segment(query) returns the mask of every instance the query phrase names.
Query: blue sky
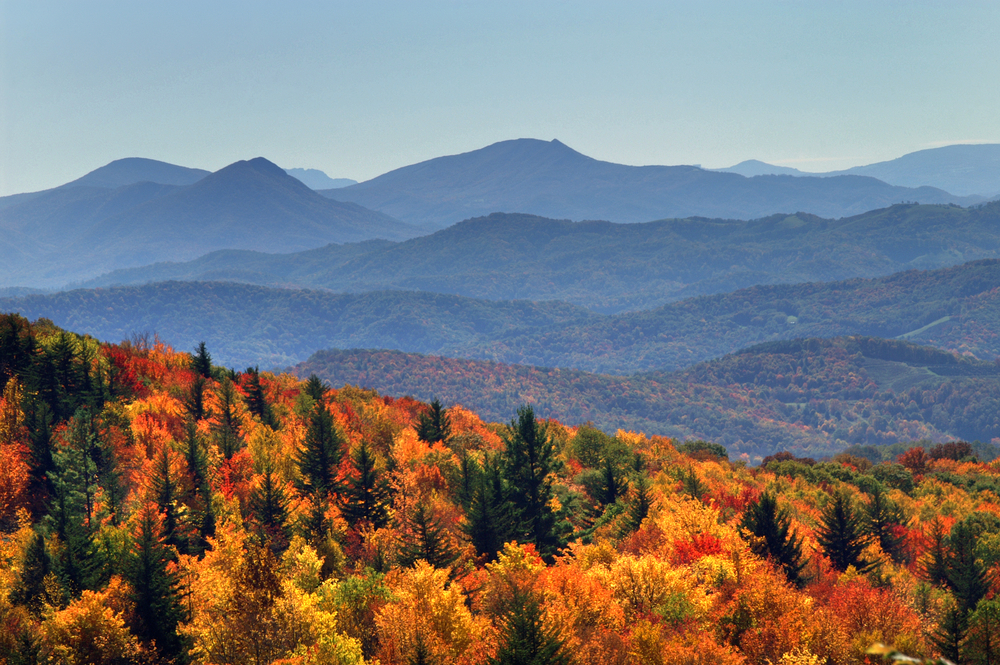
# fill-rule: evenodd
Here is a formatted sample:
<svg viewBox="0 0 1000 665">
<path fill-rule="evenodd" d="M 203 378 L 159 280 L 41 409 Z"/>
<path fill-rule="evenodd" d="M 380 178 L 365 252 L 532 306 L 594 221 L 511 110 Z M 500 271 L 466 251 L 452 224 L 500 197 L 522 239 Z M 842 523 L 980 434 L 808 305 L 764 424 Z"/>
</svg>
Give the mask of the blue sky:
<svg viewBox="0 0 1000 665">
<path fill-rule="evenodd" d="M 363 180 L 404 165 L 513 138 L 558 139 L 591 157 L 627 164 L 699 164 L 716 169 L 751 158 L 820 172 L 890 159 L 915 150 L 958 142 L 1000 142 L 1000 2 L 763 1 L 633 2 L 621 7 L 605 2 L 472 2 L 461 0 L 390 2 L 186 2 L 0 0 L 0 195 L 53 187 L 117 158 L 139 156 L 213 170 L 240 159 L 264 156 L 285 167 L 321 168 L 331 176 Z"/>
</svg>

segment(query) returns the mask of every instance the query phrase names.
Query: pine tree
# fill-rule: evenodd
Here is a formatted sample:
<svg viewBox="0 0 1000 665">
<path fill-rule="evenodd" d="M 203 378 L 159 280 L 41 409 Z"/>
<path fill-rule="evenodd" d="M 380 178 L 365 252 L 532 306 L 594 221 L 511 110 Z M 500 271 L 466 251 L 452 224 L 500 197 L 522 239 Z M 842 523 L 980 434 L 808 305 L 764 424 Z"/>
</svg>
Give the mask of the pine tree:
<svg viewBox="0 0 1000 665">
<path fill-rule="evenodd" d="M 781 566 L 788 580 L 797 584 L 801 583 L 801 571 L 806 566 L 802 558 L 802 539 L 791 531 L 791 518 L 787 510 L 778 508 L 776 496 L 766 491 L 755 504 L 748 505 L 743 515 L 740 526 L 751 539 L 751 550 L 759 556 L 769 558 Z"/>
<path fill-rule="evenodd" d="M 33 521 L 37 521 L 48 509 L 48 505 L 55 492 L 53 481 L 57 469 L 54 461 L 52 437 L 53 414 L 47 402 L 29 395 L 25 400 L 25 421 L 29 435 L 29 446 L 28 469 L 29 475 L 27 493 L 30 498 L 30 509 Z"/>
<path fill-rule="evenodd" d="M 186 425 L 186 434 L 184 444 L 184 459 L 187 472 L 191 479 L 193 495 L 188 497 L 187 501 L 192 507 L 192 514 L 189 522 L 197 532 L 197 536 L 191 538 L 188 547 L 190 553 L 202 554 L 208 546 L 207 538 L 215 534 L 215 516 L 212 501 L 211 485 L 208 479 L 208 464 L 207 455 L 198 433 L 197 426 L 193 420 L 189 420 Z"/>
<path fill-rule="evenodd" d="M 523 406 L 518 411 L 518 417 L 510 423 L 503 434 L 505 443 L 504 474 L 518 526 L 516 536 L 526 542 L 533 543 L 543 557 L 550 561 L 562 544 L 556 530 L 556 517 L 550 503 L 553 496 L 551 475 L 555 462 L 555 447 L 543 426 L 536 422 L 533 410 L 530 406 Z"/>
<path fill-rule="evenodd" d="M 623 537 L 636 531 L 640 528 L 643 520 L 648 516 L 652 503 L 648 480 L 644 473 L 637 472 L 633 485 L 633 495 L 621 525 L 620 535 Z"/>
<path fill-rule="evenodd" d="M 246 400 L 248 411 L 259 418 L 262 423 L 269 426 L 273 429 L 278 429 L 278 422 L 269 403 L 267 402 L 260 379 L 260 376 L 258 367 L 248 367 L 245 373 L 248 376 L 246 384 L 247 395 Z"/>
<path fill-rule="evenodd" d="M 860 572 L 866 572 L 874 566 L 860 557 L 867 544 L 867 530 L 864 524 L 862 514 L 856 510 L 850 497 L 846 492 L 836 492 L 823 510 L 820 519 L 821 525 L 816 534 L 817 540 L 826 555 L 837 570 L 844 571 L 852 565 Z"/>
<path fill-rule="evenodd" d="M 962 644 L 961 652 L 966 661 L 978 665 L 1000 665 L 1000 599 L 982 600 L 968 619 L 968 628 Z"/>
<path fill-rule="evenodd" d="M 421 413 L 417 429 L 418 437 L 422 440 L 429 443 L 433 443 L 446 440 L 450 435 L 450 421 L 445 410 L 439 400 L 435 399 L 431 402 L 429 412 Z"/>
<path fill-rule="evenodd" d="M 212 368 L 211 361 L 211 356 L 207 350 L 205 342 L 201 341 L 198 345 L 192 359 L 191 367 L 194 372 L 207 379 L 211 379 L 211 372 Z"/>
<path fill-rule="evenodd" d="M 947 581 L 959 604 L 959 610 L 965 614 L 971 613 L 990 588 L 990 578 L 987 570 L 976 556 L 976 549 L 980 534 L 968 519 L 954 524 L 948 538 Z"/>
<path fill-rule="evenodd" d="M 940 652 L 942 656 L 954 662 L 959 662 L 961 654 L 961 645 L 967 629 L 966 615 L 956 604 L 951 603 L 944 611 L 938 623 L 937 629 L 930 635 L 931 641 Z"/>
<path fill-rule="evenodd" d="M 310 412 L 304 447 L 298 459 L 298 465 L 302 480 L 302 489 L 310 493 L 322 495 L 339 490 L 337 476 L 343 453 L 343 440 L 334 427 L 333 418 L 328 409 L 319 401 Z"/>
<path fill-rule="evenodd" d="M 303 386 L 303 391 L 316 402 L 322 402 L 324 399 L 326 394 L 329 390 L 329 387 L 313 372 L 308 378 Z"/>
<path fill-rule="evenodd" d="M 220 382 L 217 394 L 219 399 L 219 412 L 213 425 L 213 429 L 217 445 L 224 458 L 228 460 L 243 447 L 243 443 L 237 405 L 238 395 L 231 378 L 226 377 Z"/>
<path fill-rule="evenodd" d="M 698 477 L 693 468 L 689 466 L 687 473 L 682 475 L 682 481 L 685 492 L 695 499 L 701 500 L 704 495 L 707 491 L 707 487 Z"/>
<path fill-rule="evenodd" d="M 449 568 L 457 558 L 457 554 L 448 543 L 448 536 L 440 521 L 434 517 L 423 502 L 419 502 L 406 520 L 407 534 L 404 538 L 399 556 L 400 563 L 404 566 L 412 566 L 419 560 L 423 560 L 435 568 Z"/>
<path fill-rule="evenodd" d="M 25 552 L 20 574 L 10 596 L 11 603 L 26 606 L 36 617 L 40 617 L 46 604 L 56 604 L 57 599 L 50 597 L 49 591 L 46 586 L 46 578 L 51 575 L 53 571 L 51 559 L 48 552 L 44 537 L 39 533 L 35 531 Z"/>
<path fill-rule="evenodd" d="M 464 532 L 479 554 L 491 560 L 495 559 L 498 553 L 513 535 L 513 525 L 512 506 L 508 500 L 499 460 L 486 458 L 485 467 L 479 475 L 467 512 Z"/>
<path fill-rule="evenodd" d="M 193 420 L 198 421 L 204 419 L 207 415 L 204 403 L 204 394 L 207 381 L 201 374 L 197 374 L 192 382 L 191 388 L 187 398 L 185 400 L 185 407 L 189 415 Z"/>
<path fill-rule="evenodd" d="M 128 571 L 128 579 L 132 588 L 132 599 L 135 605 L 136 623 L 132 630 L 139 638 L 147 642 L 154 641 L 157 649 L 161 654 L 169 658 L 180 657 L 184 652 L 184 642 L 177 633 L 178 623 L 184 618 L 176 578 L 167 567 L 173 556 L 162 540 L 162 531 L 154 509 L 148 505 L 140 513 L 134 540 L 134 547 Z"/>
<path fill-rule="evenodd" d="M 287 547 L 289 534 L 287 529 L 288 513 L 288 499 L 276 473 L 271 459 L 267 458 L 264 462 L 264 467 L 262 471 L 250 493 L 249 502 L 250 508 L 259 531 L 269 540 L 273 549 L 280 551 Z"/>
<path fill-rule="evenodd" d="M 176 548 L 181 552 L 186 552 L 186 541 L 181 534 L 178 521 L 178 501 L 180 493 L 180 489 L 176 475 L 171 468 L 171 462 L 168 448 L 165 444 L 160 449 L 155 458 L 152 481 L 154 497 L 157 507 L 163 516 L 162 531 L 163 538 L 166 544 Z"/>
<path fill-rule="evenodd" d="M 928 535 L 930 542 L 923 557 L 919 562 L 919 570 L 922 578 L 935 586 L 942 587 L 948 584 L 947 538 L 940 520 L 935 518 L 931 525 L 931 529 Z"/>
<path fill-rule="evenodd" d="M 530 592 L 515 590 L 506 614 L 500 637 L 500 645 L 495 656 L 488 661 L 492 665 L 568 665 L 573 661 L 563 642 L 554 631 L 546 626 L 538 598 Z"/>
<path fill-rule="evenodd" d="M 626 493 L 628 488 L 627 483 L 620 471 L 609 456 L 606 456 L 601 467 L 601 478 L 600 489 L 598 499 L 603 506 L 614 504 L 618 499 Z"/>
<path fill-rule="evenodd" d="M 482 474 L 482 470 L 474 458 L 465 451 L 460 458 L 459 463 L 459 482 L 456 491 L 456 499 L 463 510 L 468 511 L 478 486 Z"/>
<path fill-rule="evenodd" d="M 361 522 L 366 522 L 376 529 L 384 527 L 389 522 L 388 509 L 390 490 L 381 473 L 377 468 L 377 460 L 366 441 L 362 441 L 352 456 L 353 475 L 348 479 L 342 494 L 341 513 L 353 528 Z"/>
<path fill-rule="evenodd" d="M 905 538 L 894 531 L 899 527 L 904 525 L 905 519 L 901 510 L 895 503 L 888 499 L 880 486 L 876 485 L 872 492 L 871 498 L 866 507 L 867 519 L 871 535 L 878 540 L 883 551 L 896 563 L 902 563 L 905 558 Z"/>
</svg>

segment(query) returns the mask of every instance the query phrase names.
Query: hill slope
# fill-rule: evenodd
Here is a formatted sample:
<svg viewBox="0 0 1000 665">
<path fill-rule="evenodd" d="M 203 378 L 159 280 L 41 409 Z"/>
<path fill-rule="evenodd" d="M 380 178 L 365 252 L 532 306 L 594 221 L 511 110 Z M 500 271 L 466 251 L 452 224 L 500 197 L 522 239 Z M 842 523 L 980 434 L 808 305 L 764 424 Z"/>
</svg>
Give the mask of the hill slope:
<svg viewBox="0 0 1000 665">
<path fill-rule="evenodd" d="M 184 187 L 141 183 L 113 189 L 80 186 L 49 191 L 16 205 L 0 209 L 0 230 L 17 239 L 5 255 L 8 260 L 0 273 L 0 284 L 46 286 L 57 286 L 114 269 L 165 260 L 189 260 L 214 249 L 231 248 L 290 252 L 316 247 L 331 242 L 347 242 L 379 237 L 398 239 L 415 236 L 415 229 L 379 213 L 326 199 L 263 158 L 236 163 Z"/>
<path fill-rule="evenodd" d="M 302 378 L 314 373 L 334 386 L 357 385 L 392 395 L 463 404 L 490 419 L 503 419 L 523 402 L 533 404 L 539 414 L 574 425 L 589 422 L 608 432 L 623 429 L 683 438 L 698 438 L 725 444 L 733 457 L 744 454 L 751 460 L 782 450 L 813 456 L 835 453 L 852 443 L 888 443 L 925 438 L 937 440 L 960 438 L 988 441 L 1000 436 L 1000 372 L 996 364 L 979 362 L 903 342 L 851 337 L 828 340 L 802 340 L 759 346 L 678 372 L 618 377 L 568 370 L 455 359 L 390 351 L 321 351 L 293 369 Z"/>
<path fill-rule="evenodd" d="M 223 363 L 239 367 L 256 364 L 268 367 L 299 362 L 320 347 L 394 348 L 408 351 L 622 374 L 661 369 L 678 369 L 758 343 L 798 337 L 828 337 L 853 334 L 899 337 L 992 360 L 1000 355 L 1000 260 L 987 260 L 934 271 L 911 271 L 877 279 L 755 287 L 726 294 L 685 300 L 644 312 L 605 316 L 559 302 L 497 302 L 421 292 L 392 291 L 345 295 L 320 291 L 280 290 L 237 284 L 178 282 L 0 298 L 0 311 L 17 310 L 30 318 L 47 317 L 66 327 L 90 330 L 103 339 L 120 340 L 135 331 L 153 331 L 178 348 L 189 348 L 203 339 Z M 256 269 L 253 252 L 230 252 L 233 261 L 245 264 L 248 275 Z M 359 245 L 344 245 L 345 252 Z"/>
<path fill-rule="evenodd" d="M 0 311 L 15 311 L 30 319 L 44 317 L 69 328 L 90 330 L 97 338 L 116 341 L 129 338 L 133 333 L 156 333 L 161 340 L 179 349 L 189 349 L 204 340 L 219 364 L 241 368 L 251 365 L 280 368 L 304 359 L 319 348 L 380 346 L 422 352 L 438 352 L 520 329 L 542 329 L 554 325 L 564 325 L 594 317 L 592 312 L 563 303 L 489 302 L 436 294 L 391 291 L 349 295 L 318 291 L 276 289 L 227 283 L 169 282 L 139 287 L 122 287 L 104 290 L 80 290 L 0 300 Z"/>
<path fill-rule="evenodd" d="M 827 217 L 845 217 L 906 200 L 927 203 L 963 202 L 960 198 L 933 188 L 910 189 L 889 185 L 876 179 L 856 176 L 833 178 L 766 176 L 747 178 L 736 174 L 708 171 L 692 166 L 626 166 L 592 159 L 555 140 L 548 142 L 530 139 L 500 142 L 472 152 L 433 159 L 392 171 L 355 186 L 324 192 L 334 199 L 354 202 L 408 222 L 432 228 L 442 228 L 468 218 L 496 212 L 517 212 L 577 220 L 600 219 L 623 223 L 692 216 L 752 219 L 774 214 L 801 211 Z"/>
<path fill-rule="evenodd" d="M 775 216 L 750 222 L 699 219 L 669 220 L 639 224 L 559 221 L 526 215 L 496 214 L 463 222 L 445 230 L 394 245 L 376 244 L 363 247 L 329 247 L 286 256 L 254 256 L 251 274 L 232 253 L 201 258 L 190 264 L 162 265 L 121 271 L 87 282 L 85 286 L 136 284 L 165 279 L 234 279 L 272 285 L 295 285 L 349 291 L 384 289 L 422 290 L 493 299 L 562 300 L 606 313 L 645 309 L 691 296 L 721 293 L 760 284 L 831 281 L 857 277 L 875 277 L 913 268 L 933 268 L 1000 256 L 1000 203 L 969 209 L 952 206 L 900 205 L 841 220 L 828 220 L 804 214 Z"/>
</svg>

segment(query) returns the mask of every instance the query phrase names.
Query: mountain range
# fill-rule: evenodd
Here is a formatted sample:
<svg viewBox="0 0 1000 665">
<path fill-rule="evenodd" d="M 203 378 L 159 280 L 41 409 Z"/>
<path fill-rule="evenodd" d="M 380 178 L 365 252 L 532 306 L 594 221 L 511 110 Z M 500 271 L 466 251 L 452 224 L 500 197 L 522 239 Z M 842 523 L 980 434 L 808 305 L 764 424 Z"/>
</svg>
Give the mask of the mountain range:
<svg viewBox="0 0 1000 665">
<path fill-rule="evenodd" d="M 78 180 L 69 186 L 43 192 L 0 208 L 0 260 L 0 285 L 12 285 L 55 287 L 115 269 L 167 260 L 189 260 L 216 249 L 230 248 L 292 252 L 333 243 L 377 238 L 403 239 L 416 235 L 420 231 L 381 213 L 324 198 L 264 158 L 258 158 L 233 164 L 203 177 L 189 169 L 154 167 L 167 179 L 199 178 L 192 184 L 182 185 L 145 181 L 113 187 L 94 184 L 117 185 L 118 168 Z"/>
<path fill-rule="evenodd" d="M 556 140 L 521 139 L 501 142 L 467 153 L 437 158 L 395 170 L 356 185 L 322 193 L 339 201 L 350 201 L 420 226 L 442 228 L 463 220 L 496 212 L 520 212 L 549 217 L 629 223 L 676 217 L 698 216 L 747 220 L 775 214 L 802 211 L 825 217 L 846 217 L 903 201 L 970 204 L 983 200 L 962 198 L 933 187 L 908 188 L 889 185 L 873 178 L 858 176 L 828 178 L 764 176 L 752 178 L 706 170 L 693 166 L 629 166 L 591 159 Z"/>
<path fill-rule="evenodd" d="M 675 370 L 764 342 L 796 338 L 853 335 L 899 337 L 992 361 L 1000 355 L 1000 260 L 986 260 L 934 271 L 909 271 L 879 278 L 791 285 L 756 286 L 729 293 L 688 299 L 645 311 L 606 316 L 562 302 L 492 301 L 426 292 L 382 291 L 348 294 L 214 282 L 164 282 L 138 286 L 77 290 L 0 299 L 0 311 L 18 311 L 28 318 L 46 317 L 63 327 L 88 331 L 101 339 L 117 341 L 142 332 L 154 333 L 177 349 L 188 349 L 205 340 L 218 363 L 238 368 L 254 365 L 281 367 L 300 362 L 319 348 L 380 348 L 533 365 L 570 368 L 620 375 L 660 369 Z"/>
<path fill-rule="evenodd" d="M 844 175 L 856 175 L 873 177 L 892 185 L 907 187 L 933 186 L 959 196 L 971 196 L 978 195 L 990 198 L 1000 197 L 1000 144 L 957 144 L 913 152 L 892 160 L 824 173 L 811 173 L 792 168 L 772 165 L 758 160 L 747 160 L 727 169 L 718 169 L 722 172 L 736 173 L 748 177 L 763 175 L 789 175 L 807 177 L 828 177 Z"/>
<path fill-rule="evenodd" d="M 164 264 L 120 271 L 80 284 L 93 287 L 167 280 L 234 280 L 273 286 L 294 286 L 352 292 L 386 289 L 418 290 L 498 300 L 562 300 L 606 314 L 647 309 L 687 297 L 721 293 L 760 284 L 816 282 L 885 275 L 902 270 L 934 268 L 980 259 L 1000 257 L 1000 202 L 969 209 L 953 206 L 899 205 L 836 221 L 805 214 L 779 215 L 749 222 L 698 218 L 634 224 L 556 220 L 521 214 L 500 214 L 469 220 L 432 234 L 397 243 L 371 242 L 358 245 L 334 245 L 284 256 L 224 250 L 188 263 Z"/>
</svg>

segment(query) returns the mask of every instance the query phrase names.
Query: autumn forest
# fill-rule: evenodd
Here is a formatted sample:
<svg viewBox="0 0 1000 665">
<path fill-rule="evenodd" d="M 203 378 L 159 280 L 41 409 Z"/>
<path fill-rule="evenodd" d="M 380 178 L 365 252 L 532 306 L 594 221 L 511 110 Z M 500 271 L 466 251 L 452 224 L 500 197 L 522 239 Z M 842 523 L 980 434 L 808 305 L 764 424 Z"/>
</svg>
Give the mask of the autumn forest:
<svg viewBox="0 0 1000 665">
<path fill-rule="evenodd" d="M 861 445 L 821 461 L 782 451 L 752 468 L 717 443 L 565 425 L 521 406 L 494 423 L 459 405 L 400 398 L 257 369 L 238 371 L 215 366 L 204 343 L 187 353 L 143 337 L 113 345 L 9 313 L 0 317 L 0 528 L 0 658 L 9 663 L 485 663 L 799 664 L 879 662 L 897 650 L 912 657 L 995 664 L 1000 654 L 1000 461 L 986 461 L 970 442 Z"/>
</svg>

